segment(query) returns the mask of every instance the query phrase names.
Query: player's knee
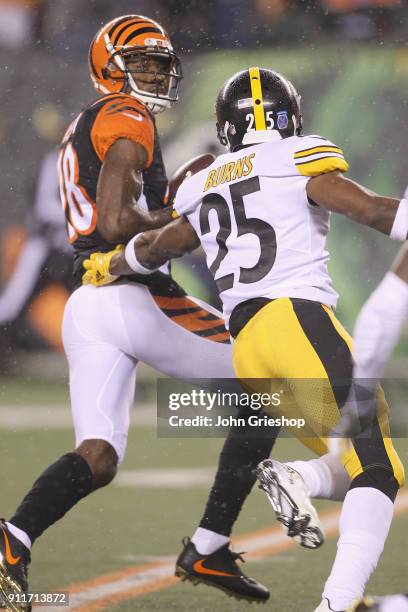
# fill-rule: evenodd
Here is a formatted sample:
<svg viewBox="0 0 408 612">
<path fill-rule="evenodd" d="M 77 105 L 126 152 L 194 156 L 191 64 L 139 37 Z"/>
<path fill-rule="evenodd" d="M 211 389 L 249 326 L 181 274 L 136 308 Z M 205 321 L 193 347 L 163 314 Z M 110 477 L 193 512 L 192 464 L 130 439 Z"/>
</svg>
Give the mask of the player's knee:
<svg viewBox="0 0 408 612">
<path fill-rule="evenodd" d="M 74 451 L 81 455 L 89 464 L 93 477 L 93 488 L 96 489 L 105 486 L 111 482 L 117 473 L 118 457 L 114 448 L 106 440 L 84 440 Z"/>
<path fill-rule="evenodd" d="M 388 469 L 380 467 L 376 468 L 368 469 L 353 479 L 350 485 L 350 489 L 364 487 L 374 488 L 382 492 L 394 502 L 399 489 L 404 483 L 403 473 L 396 475 Z"/>
</svg>

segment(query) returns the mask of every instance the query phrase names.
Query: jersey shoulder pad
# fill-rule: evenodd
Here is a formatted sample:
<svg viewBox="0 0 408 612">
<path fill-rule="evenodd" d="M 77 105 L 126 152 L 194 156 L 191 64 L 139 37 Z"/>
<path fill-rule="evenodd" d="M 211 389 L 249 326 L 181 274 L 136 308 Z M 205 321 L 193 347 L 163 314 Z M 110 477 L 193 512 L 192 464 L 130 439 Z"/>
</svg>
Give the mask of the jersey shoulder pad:
<svg viewBox="0 0 408 612">
<path fill-rule="evenodd" d="M 298 137 L 294 139 L 294 145 L 292 153 L 292 159 L 298 174 L 308 177 L 311 177 L 337 170 L 345 172 L 349 169 L 349 165 L 346 160 L 342 149 L 330 141 L 317 135 Z"/>
<path fill-rule="evenodd" d="M 131 140 L 145 148 L 147 156 L 147 167 L 152 163 L 154 143 L 154 126 L 153 121 L 146 107 L 134 97 L 123 94 L 116 94 L 105 98 L 99 107 L 91 129 L 91 140 L 98 157 L 103 161 L 109 148 L 113 145 L 116 140 L 123 138 Z"/>
</svg>

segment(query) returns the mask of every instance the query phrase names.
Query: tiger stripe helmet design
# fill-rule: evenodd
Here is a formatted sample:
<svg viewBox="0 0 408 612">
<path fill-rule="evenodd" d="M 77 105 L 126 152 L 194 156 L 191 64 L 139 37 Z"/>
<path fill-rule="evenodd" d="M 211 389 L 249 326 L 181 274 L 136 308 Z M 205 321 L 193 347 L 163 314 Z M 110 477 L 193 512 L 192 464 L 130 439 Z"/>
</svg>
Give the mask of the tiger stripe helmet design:
<svg viewBox="0 0 408 612">
<path fill-rule="evenodd" d="M 182 78 L 181 64 L 174 51 L 169 37 L 161 25 L 149 18 L 139 15 L 127 15 L 115 19 L 103 26 L 96 34 L 90 46 L 89 53 L 89 65 L 90 75 L 95 87 L 99 93 L 105 94 L 122 92 L 132 95 L 145 103 L 153 113 L 161 112 L 170 106 L 172 102 L 177 100 L 180 82 Z M 134 76 L 136 72 L 153 77 L 153 81 L 143 81 L 150 86 L 143 88 Z M 161 66 L 159 70 L 149 67 L 149 59 L 155 59 Z M 132 70 L 130 63 L 140 59 L 140 67 Z"/>
</svg>

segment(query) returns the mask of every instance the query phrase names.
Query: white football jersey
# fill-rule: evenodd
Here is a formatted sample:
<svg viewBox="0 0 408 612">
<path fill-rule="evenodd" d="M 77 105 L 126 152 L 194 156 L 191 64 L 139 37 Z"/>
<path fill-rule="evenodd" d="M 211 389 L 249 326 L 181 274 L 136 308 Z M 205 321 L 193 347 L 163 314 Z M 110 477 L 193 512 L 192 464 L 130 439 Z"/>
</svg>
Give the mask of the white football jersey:
<svg viewBox="0 0 408 612">
<path fill-rule="evenodd" d="M 238 151 L 219 156 L 212 165 L 188 179 L 179 188 L 174 206 L 179 215 L 186 215 L 199 237 L 206 255 L 208 266 L 213 275 L 222 299 L 225 318 L 227 322 L 234 307 L 248 299 L 263 297 L 269 298 L 288 297 L 309 299 L 331 306 L 336 306 L 338 295 L 333 288 L 327 267 L 329 256 L 325 246 L 329 225 L 330 213 L 308 200 L 306 186 L 310 177 L 337 169 L 345 171 L 349 168 L 341 150 L 332 143 L 318 136 L 293 137 L 242 147 Z"/>
</svg>

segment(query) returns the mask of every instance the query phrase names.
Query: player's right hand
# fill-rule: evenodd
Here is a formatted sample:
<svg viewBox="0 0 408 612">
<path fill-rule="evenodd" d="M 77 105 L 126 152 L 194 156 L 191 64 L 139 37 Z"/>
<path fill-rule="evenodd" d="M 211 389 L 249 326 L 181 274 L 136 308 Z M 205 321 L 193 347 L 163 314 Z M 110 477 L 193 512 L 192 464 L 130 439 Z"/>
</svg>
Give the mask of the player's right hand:
<svg viewBox="0 0 408 612">
<path fill-rule="evenodd" d="M 114 250 L 104 253 L 97 252 L 91 254 L 90 258 L 83 261 L 83 266 L 86 271 L 82 277 L 82 282 L 84 286 L 90 284 L 96 287 L 104 286 L 113 282 L 119 277 L 110 273 L 109 270 L 111 259 L 117 254 L 123 251 L 125 247 L 122 245 L 118 245 Z"/>
</svg>

